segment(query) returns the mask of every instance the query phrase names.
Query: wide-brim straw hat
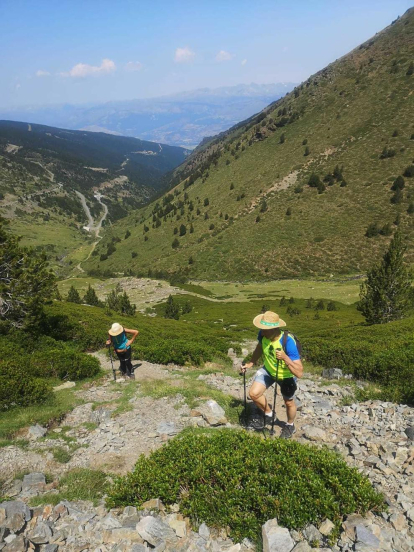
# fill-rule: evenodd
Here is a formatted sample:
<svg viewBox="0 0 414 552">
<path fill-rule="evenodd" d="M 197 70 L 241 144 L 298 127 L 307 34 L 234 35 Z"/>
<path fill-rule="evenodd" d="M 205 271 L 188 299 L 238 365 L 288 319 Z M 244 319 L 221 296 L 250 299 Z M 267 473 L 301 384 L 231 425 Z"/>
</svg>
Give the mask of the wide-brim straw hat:
<svg viewBox="0 0 414 552">
<path fill-rule="evenodd" d="M 279 315 L 271 311 L 267 311 L 258 315 L 254 318 L 253 323 L 257 328 L 265 330 L 278 328 L 286 326 L 286 322 L 279 317 Z"/>
<path fill-rule="evenodd" d="M 123 326 L 118 323 L 113 323 L 111 327 L 108 331 L 109 335 L 113 336 L 117 336 L 121 334 L 124 330 Z"/>
</svg>

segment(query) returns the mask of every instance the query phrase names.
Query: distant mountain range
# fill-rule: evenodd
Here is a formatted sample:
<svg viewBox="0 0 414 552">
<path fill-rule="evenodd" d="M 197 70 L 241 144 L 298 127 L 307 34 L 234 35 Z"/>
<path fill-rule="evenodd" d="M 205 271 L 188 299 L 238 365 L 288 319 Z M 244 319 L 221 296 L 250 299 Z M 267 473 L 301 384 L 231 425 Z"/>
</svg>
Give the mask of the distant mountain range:
<svg viewBox="0 0 414 552">
<path fill-rule="evenodd" d="M 81 105 L 31 106 L 9 110 L 0 110 L 0 119 L 26 121 L 74 130 L 85 130 L 134 137 L 192 149 L 206 137 L 214 136 L 226 130 L 238 122 L 247 118 L 260 111 L 270 103 L 283 96 L 294 88 L 295 83 L 282 83 L 262 85 L 252 84 L 212 89 L 207 88 L 156 98 L 113 102 L 97 105 Z"/>
</svg>

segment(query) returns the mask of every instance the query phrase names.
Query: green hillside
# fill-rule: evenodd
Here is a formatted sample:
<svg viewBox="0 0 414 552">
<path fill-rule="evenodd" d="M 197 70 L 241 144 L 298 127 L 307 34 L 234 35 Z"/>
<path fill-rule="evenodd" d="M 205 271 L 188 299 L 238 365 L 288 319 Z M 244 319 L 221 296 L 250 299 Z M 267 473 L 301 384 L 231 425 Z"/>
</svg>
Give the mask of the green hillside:
<svg viewBox="0 0 414 552">
<path fill-rule="evenodd" d="M 99 191 L 109 212 L 106 222 L 110 224 L 128 214 L 130 210 L 145 205 L 151 198 L 166 188 L 167 183 L 165 175 L 183 161 L 187 154 L 186 149 L 129 138 L 99 133 L 76 131 L 68 131 L 52 127 L 11 121 L 0 121 L 0 215 L 10 220 L 10 229 L 23 237 L 23 243 L 45 248 L 51 258 L 60 265 L 63 258 L 68 263 L 81 260 L 87 256 L 88 245 L 92 238 L 81 228 L 88 223 L 79 197 L 75 192 L 83 193 L 93 219 L 99 219 L 104 213 L 102 204 L 93 196 Z M 72 253 L 73 259 L 67 257 Z"/>
<path fill-rule="evenodd" d="M 183 268 L 192 277 L 210 279 L 273 279 L 280 276 L 319 275 L 334 273 L 359 273 L 365 270 L 387 246 L 392 232 L 399 225 L 409 240 L 409 259 L 413 261 L 414 162 L 414 8 L 374 37 L 319 72 L 258 115 L 199 147 L 176 172 L 173 178 L 174 190 L 156 202 L 131 214 L 110 229 L 84 268 L 145 273 L 150 269 L 174 272 Z"/>
</svg>

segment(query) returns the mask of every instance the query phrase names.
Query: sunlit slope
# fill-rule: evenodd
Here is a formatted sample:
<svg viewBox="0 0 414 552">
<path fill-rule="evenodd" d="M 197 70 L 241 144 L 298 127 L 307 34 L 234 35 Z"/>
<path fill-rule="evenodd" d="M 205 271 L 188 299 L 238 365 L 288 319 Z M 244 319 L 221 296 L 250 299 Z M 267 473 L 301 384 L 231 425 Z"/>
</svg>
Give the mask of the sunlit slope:
<svg viewBox="0 0 414 552">
<path fill-rule="evenodd" d="M 328 66 L 256 117 L 241 124 L 197 150 L 175 174 L 176 186 L 172 193 L 114 225 L 100 245 L 88 268 L 103 270 L 142 272 L 162 269 L 170 272 L 185 269 L 192 277 L 237 279 L 361 272 L 367 268 L 388 243 L 390 234 L 398 225 L 407 236 L 411 259 L 414 215 L 414 169 L 408 169 L 414 162 L 414 10 L 409 10 L 403 17 L 346 56 Z M 374 222 L 382 233 L 372 238 L 365 236 L 368 226 Z M 394 181 L 405 173 L 403 187 L 397 194 L 392 189 Z M 315 187 L 307 185 L 312 174 Z"/>
</svg>

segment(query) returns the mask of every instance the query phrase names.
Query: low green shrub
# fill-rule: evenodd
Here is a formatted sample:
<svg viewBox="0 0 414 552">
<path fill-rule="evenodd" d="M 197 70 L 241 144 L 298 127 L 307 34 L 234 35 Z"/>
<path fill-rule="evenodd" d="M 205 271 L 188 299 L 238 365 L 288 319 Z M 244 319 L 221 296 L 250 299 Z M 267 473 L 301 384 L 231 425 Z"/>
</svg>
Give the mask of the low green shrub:
<svg viewBox="0 0 414 552">
<path fill-rule="evenodd" d="M 265 440 L 242 431 L 224 430 L 211 432 L 189 431 L 185 432 L 148 457 L 141 455 L 132 473 L 117 479 L 108 494 L 107 507 L 120 507 L 130 505 L 140 507 L 143 502 L 154 497 L 159 497 L 167 506 L 178 502 L 183 515 L 190 516 L 194 524 L 204 522 L 213 527 L 230 527 L 232 538 L 239 541 L 246 537 L 256 541 L 259 537 L 261 526 L 267 520 L 276 517 L 281 525 L 291 529 L 299 529 L 310 523 L 317 524 L 328 517 L 338 525 L 344 515 L 354 512 L 364 513 L 372 509 L 380 512 L 384 508 L 383 497 L 372 488 L 368 480 L 354 468 L 350 468 L 340 457 L 331 451 L 290 441 L 276 440 Z"/>
<path fill-rule="evenodd" d="M 17 406 L 25 406 L 41 404 L 49 400 L 52 396 L 52 392 L 50 387 L 45 381 L 31 376 L 27 371 L 25 365 L 15 360 L 2 360 L 0 363 L 0 411 L 5 411 Z"/>
<path fill-rule="evenodd" d="M 31 355 L 29 360 L 30 372 L 34 375 L 41 377 L 55 377 L 60 379 L 79 380 L 96 375 L 100 369 L 99 361 L 95 357 L 63 347 L 48 349 L 41 351 L 36 351 Z"/>
<path fill-rule="evenodd" d="M 160 340 L 156 342 L 151 342 L 147 344 L 138 344 L 134 348 L 134 357 L 156 363 L 163 364 L 173 363 L 180 365 L 190 364 L 200 365 L 204 362 L 210 361 L 224 354 L 211 346 L 193 341 L 176 339 L 174 340 Z"/>
<path fill-rule="evenodd" d="M 337 367 L 359 379 L 375 382 L 383 386 L 381 399 L 414 405 L 414 343 L 412 339 L 414 328 L 414 318 L 407 319 L 374 326 L 361 326 L 326 332 L 324 336 L 318 336 L 302 340 L 305 357 L 311 362 L 329 368 Z"/>
</svg>

